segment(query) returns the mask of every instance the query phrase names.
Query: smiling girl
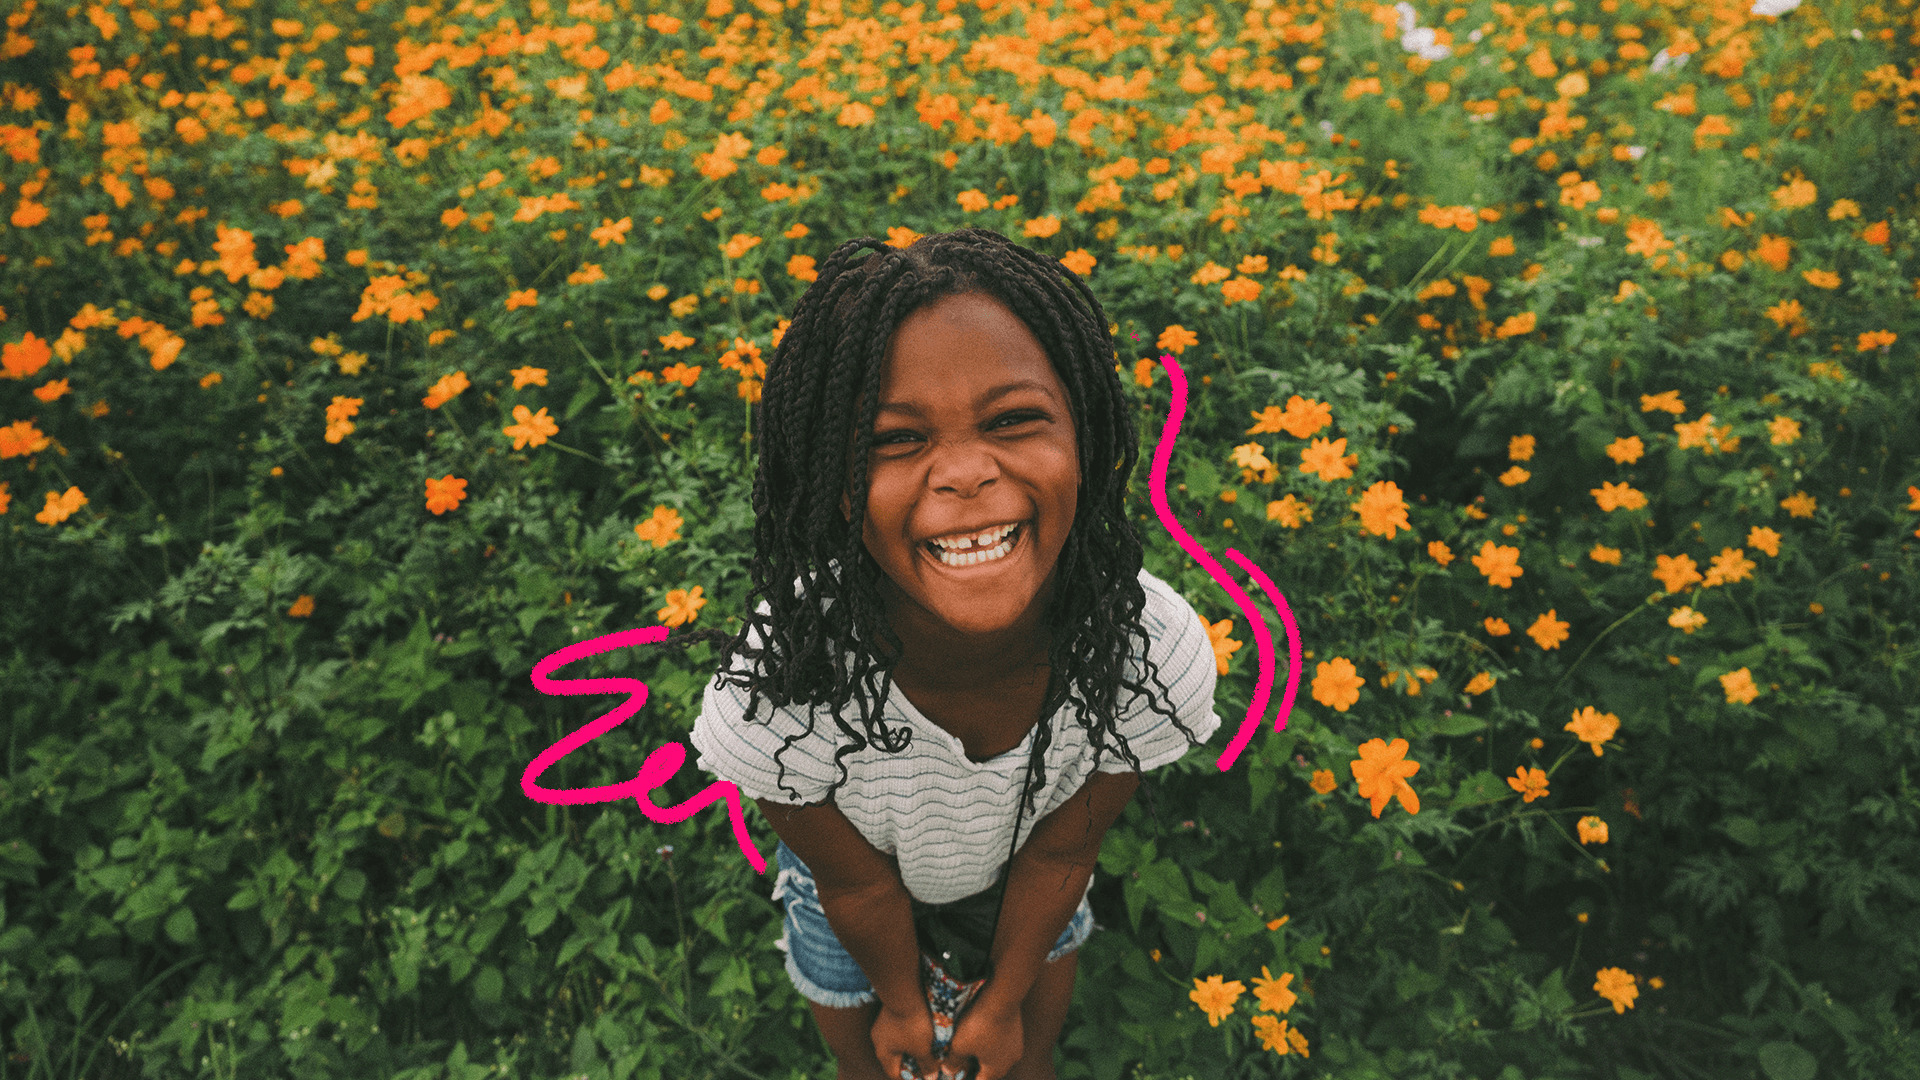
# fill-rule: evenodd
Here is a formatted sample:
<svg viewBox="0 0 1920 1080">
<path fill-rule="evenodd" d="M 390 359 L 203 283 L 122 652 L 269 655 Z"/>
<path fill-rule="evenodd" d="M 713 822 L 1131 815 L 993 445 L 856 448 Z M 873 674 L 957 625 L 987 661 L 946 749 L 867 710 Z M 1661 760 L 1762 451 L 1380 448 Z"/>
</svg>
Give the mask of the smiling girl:
<svg viewBox="0 0 1920 1080">
<path fill-rule="evenodd" d="M 903 250 L 867 237 L 838 246 L 803 296 L 771 362 L 755 421 L 760 453 L 754 488 L 753 614 L 736 638 L 710 631 L 684 640 L 728 638 L 691 736 L 699 767 L 739 786 L 779 834 L 777 900 L 784 900 L 788 977 L 808 1001 L 843 1080 L 879 1080 L 976 1068 L 978 1080 L 1053 1078 L 1053 1053 L 1071 1000 L 1078 948 L 1094 928 L 1086 898 L 1102 840 L 1147 771 L 1173 762 L 1214 734 L 1216 665 L 1204 621 L 1172 587 L 1146 571 L 1125 500 L 1138 442 L 1103 310 L 1079 279 L 1054 260 L 981 228 L 926 236 Z M 922 983 L 913 907 L 974 899 L 996 892 L 986 980 L 958 1018 L 935 1014 Z"/>
</svg>

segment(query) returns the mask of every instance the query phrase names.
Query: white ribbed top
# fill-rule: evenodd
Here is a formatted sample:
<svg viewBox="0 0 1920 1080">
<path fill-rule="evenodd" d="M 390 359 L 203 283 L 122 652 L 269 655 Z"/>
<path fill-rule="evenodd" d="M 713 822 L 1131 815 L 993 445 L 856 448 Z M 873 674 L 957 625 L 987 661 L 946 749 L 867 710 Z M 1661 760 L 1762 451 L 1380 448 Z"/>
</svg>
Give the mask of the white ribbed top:
<svg viewBox="0 0 1920 1080">
<path fill-rule="evenodd" d="M 895 755 L 873 746 L 844 758 L 849 778 L 834 794 L 833 803 L 874 847 L 897 858 L 905 887 L 924 903 L 945 903 L 983 891 L 998 877 L 1011 840 L 1034 730 L 1014 749 L 980 764 L 968 760 L 960 740 L 925 717 L 895 684 L 886 703 L 885 722 L 890 729 L 905 723 L 913 733 L 909 747 Z M 748 692 L 716 678 L 708 686 L 689 740 L 697 752 L 696 767 L 737 785 L 743 796 L 796 805 L 818 803 L 840 774 L 832 753 L 845 742 L 827 709 L 817 706 L 811 736 L 805 706 L 773 709 L 763 696 L 754 722 L 744 721 Z M 1167 583 L 1143 569 L 1138 576 L 1147 597 L 1141 616 L 1150 654 L 1168 691 L 1163 700 L 1202 744 L 1211 738 L 1222 722 L 1212 706 L 1218 671 L 1206 625 L 1194 608 Z M 1051 718 L 1053 739 L 1043 760 L 1045 785 L 1019 826 L 1023 844 L 1039 820 L 1075 795 L 1094 771 L 1094 750 L 1070 701 Z M 1119 730 L 1145 772 L 1178 761 L 1190 749 L 1184 734 L 1140 696 L 1121 689 Z M 1097 770 L 1113 774 L 1132 771 L 1111 738 Z M 1137 645 L 1128 675 L 1155 687 L 1145 677 Z M 850 703 L 843 719 L 860 732 L 856 701 Z M 774 756 L 792 735 L 801 735 L 775 764 Z"/>
</svg>

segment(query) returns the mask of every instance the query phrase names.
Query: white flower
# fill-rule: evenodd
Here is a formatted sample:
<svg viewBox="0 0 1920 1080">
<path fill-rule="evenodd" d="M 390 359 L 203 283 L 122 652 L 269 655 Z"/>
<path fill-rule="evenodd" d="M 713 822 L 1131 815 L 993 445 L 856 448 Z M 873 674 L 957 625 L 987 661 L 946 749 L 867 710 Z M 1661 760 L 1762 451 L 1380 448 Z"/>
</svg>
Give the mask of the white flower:
<svg viewBox="0 0 1920 1080">
<path fill-rule="evenodd" d="M 1603 244 L 1604 238 L 1596 236 L 1579 236 L 1574 238 L 1574 242 L 1578 247 L 1587 248 Z"/>
<path fill-rule="evenodd" d="M 1416 10 L 1408 3 L 1402 1 L 1394 5 L 1398 18 L 1399 28 L 1403 33 L 1412 29 L 1417 25 L 1418 17 Z"/>
<path fill-rule="evenodd" d="M 1468 35 L 1469 42 L 1473 43 L 1477 43 L 1483 38 L 1483 31 L 1477 28 Z"/>
<path fill-rule="evenodd" d="M 1436 60 L 1443 59 L 1450 55 L 1450 50 L 1447 46 L 1434 44 L 1436 35 L 1434 29 L 1429 27 L 1417 27 L 1403 34 L 1399 42 L 1405 51 L 1416 53 L 1428 60 Z"/>
<path fill-rule="evenodd" d="M 1326 120 L 1321 120 L 1318 125 L 1320 129 L 1325 134 L 1331 135 L 1333 131 L 1334 126 L 1333 122 Z"/>
<path fill-rule="evenodd" d="M 1683 67 L 1690 57 L 1690 53 L 1671 54 L 1668 48 L 1663 48 L 1654 58 L 1649 69 L 1656 74 L 1670 68 L 1677 69 Z"/>
<path fill-rule="evenodd" d="M 1631 159 L 1637 161 L 1641 159 L 1647 151 L 1645 146 L 1629 146 L 1627 149 Z"/>
<path fill-rule="evenodd" d="M 1749 13 L 1756 15 L 1769 16 L 1777 18 L 1793 11 L 1800 6 L 1801 0 L 1756 0 Z"/>
</svg>

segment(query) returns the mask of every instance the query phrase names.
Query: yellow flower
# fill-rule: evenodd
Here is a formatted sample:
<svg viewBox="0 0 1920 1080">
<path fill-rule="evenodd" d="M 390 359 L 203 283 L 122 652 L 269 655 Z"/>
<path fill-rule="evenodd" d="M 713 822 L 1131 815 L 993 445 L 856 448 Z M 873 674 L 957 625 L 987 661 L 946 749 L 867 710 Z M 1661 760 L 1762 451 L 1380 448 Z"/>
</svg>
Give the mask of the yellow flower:
<svg viewBox="0 0 1920 1080">
<path fill-rule="evenodd" d="M 1224 982 L 1222 975 L 1212 975 L 1205 981 L 1194 978 L 1194 989 L 1188 996 L 1206 1012 L 1211 1026 L 1218 1027 L 1221 1019 L 1232 1013 L 1234 1004 L 1244 992 L 1245 986 L 1239 981 Z"/>
<path fill-rule="evenodd" d="M 1404 759 L 1410 745 L 1404 738 L 1396 738 L 1390 744 L 1378 737 L 1358 746 L 1360 757 L 1349 762 L 1350 769 L 1359 786 L 1359 796 L 1370 800 L 1373 817 L 1378 818 L 1390 798 L 1397 798 L 1407 814 L 1417 814 L 1420 810 L 1418 797 L 1405 780 L 1419 771 L 1420 763 Z"/>
<path fill-rule="evenodd" d="M 702 597 L 703 586 L 695 586 L 692 590 L 674 589 L 667 594 L 665 606 L 658 610 L 657 615 L 665 626 L 676 627 L 691 621 L 697 617 L 698 611 L 708 603 L 707 599 Z"/>
<path fill-rule="evenodd" d="M 657 505 L 653 511 L 652 517 L 636 525 L 633 530 L 639 539 L 653 543 L 656 549 L 664 547 L 670 543 L 680 539 L 679 532 L 683 524 L 683 519 L 677 511 L 665 505 Z"/>
<path fill-rule="evenodd" d="M 1634 464 L 1644 455 L 1644 445 L 1638 436 L 1618 437 L 1606 447 L 1605 452 L 1612 460 L 1619 464 Z"/>
<path fill-rule="evenodd" d="M 1410 530 L 1406 505 L 1397 484 L 1391 481 L 1378 481 L 1369 487 L 1360 500 L 1350 505 L 1360 516 L 1364 531 L 1392 539 L 1400 529 Z"/>
<path fill-rule="evenodd" d="M 1817 500 L 1803 491 L 1799 491 L 1793 495 L 1781 500 L 1779 505 L 1788 511 L 1792 517 L 1801 518 L 1812 518 L 1817 507 Z"/>
<path fill-rule="evenodd" d="M 1276 979 L 1272 977 L 1267 967 L 1262 966 L 1262 976 L 1251 979 L 1255 987 L 1254 993 L 1259 1002 L 1259 1008 L 1269 1012 L 1288 1013 L 1297 999 L 1297 995 L 1287 987 L 1293 979 L 1293 972 L 1284 972 Z"/>
<path fill-rule="evenodd" d="M 1476 696 L 1490 690 L 1496 683 L 1495 677 L 1489 672 L 1483 671 L 1472 678 L 1466 685 L 1464 689 L 1467 694 Z"/>
<path fill-rule="evenodd" d="M 1757 697 L 1758 689 L 1748 668 L 1743 667 L 1735 671 L 1721 676 L 1719 680 L 1723 688 L 1728 703 L 1748 704 Z"/>
<path fill-rule="evenodd" d="M 1570 623 L 1557 620 L 1557 609 L 1550 609 L 1548 613 L 1539 616 L 1526 632 L 1543 650 L 1555 649 L 1569 637 Z"/>
<path fill-rule="evenodd" d="M 1633 1006 L 1638 993 L 1636 977 L 1615 966 L 1599 970 L 1594 988 L 1598 994 L 1612 1003 L 1617 1014 L 1623 1014 L 1626 1009 Z"/>
<path fill-rule="evenodd" d="M 1365 683 L 1357 674 L 1357 669 L 1351 661 L 1343 657 L 1336 657 L 1329 661 L 1318 663 L 1311 691 L 1313 699 L 1327 707 L 1344 712 L 1358 701 L 1360 687 Z"/>
<path fill-rule="evenodd" d="M 1547 777 L 1543 769 L 1522 766 L 1517 768 L 1515 776 L 1506 778 L 1506 782 L 1514 790 L 1522 794 L 1524 803 L 1529 803 L 1548 794 Z"/>
<path fill-rule="evenodd" d="M 1612 738 L 1619 726 L 1619 719 L 1615 714 L 1599 712 L 1591 706 L 1586 706 L 1572 714 L 1572 721 L 1564 726 L 1564 730 L 1573 732 L 1578 739 L 1589 744 L 1596 756 L 1602 756 L 1602 744 Z"/>
<path fill-rule="evenodd" d="M 1671 613 L 1668 619 L 1668 625 L 1681 629 L 1686 633 L 1690 635 L 1693 631 L 1706 624 L 1707 617 L 1688 606 L 1682 606 Z"/>
<path fill-rule="evenodd" d="M 1608 842 L 1609 836 L 1607 823 L 1597 816 L 1589 815 L 1579 819 L 1576 825 L 1581 844 L 1599 843 L 1603 844 Z"/>
</svg>

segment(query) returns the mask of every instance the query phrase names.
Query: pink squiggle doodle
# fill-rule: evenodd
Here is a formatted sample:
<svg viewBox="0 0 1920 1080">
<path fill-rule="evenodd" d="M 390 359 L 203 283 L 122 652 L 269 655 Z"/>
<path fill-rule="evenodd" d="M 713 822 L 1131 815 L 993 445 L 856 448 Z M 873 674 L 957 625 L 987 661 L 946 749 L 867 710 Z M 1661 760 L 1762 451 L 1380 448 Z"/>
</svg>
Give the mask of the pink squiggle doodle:
<svg viewBox="0 0 1920 1080">
<path fill-rule="evenodd" d="M 1172 354 L 1161 354 L 1160 361 L 1166 369 L 1173 389 L 1168 419 L 1156 446 L 1150 476 L 1150 498 L 1160 521 L 1186 553 L 1200 563 L 1246 615 L 1252 627 L 1260 659 L 1260 673 L 1249 708 L 1237 734 L 1217 763 L 1222 772 L 1229 770 L 1258 727 L 1270 693 L 1274 671 L 1274 655 L 1270 632 L 1250 597 L 1204 549 L 1176 522 L 1166 495 L 1166 474 L 1187 401 L 1187 378 Z M 1234 548 L 1225 553 L 1259 583 L 1281 615 L 1289 641 L 1289 674 L 1281 704 L 1275 719 L 1274 731 L 1283 731 L 1296 695 L 1302 667 L 1301 645 L 1297 624 L 1284 597 L 1267 575 Z"/>
<path fill-rule="evenodd" d="M 627 701 L 546 748 L 528 765 L 521 779 L 522 792 L 533 801 L 557 805 L 581 805 L 633 798 L 646 818 L 658 824 L 679 823 L 721 798 L 727 801 L 735 839 L 757 873 L 764 873 L 767 863 L 749 838 L 740 793 L 733 783 L 719 780 L 675 807 L 663 808 L 654 803 L 650 793 L 670 781 L 686 759 L 686 748 L 677 741 L 658 747 L 648 755 L 635 778 L 621 783 L 578 789 L 547 789 L 534 783 L 544 771 L 576 749 L 623 723 L 641 709 L 649 693 L 646 682 L 625 677 L 594 679 L 550 679 L 550 673 L 576 660 L 627 646 L 662 642 L 669 635 L 668 627 L 656 626 L 621 631 L 569 645 L 544 657 L 534 666 L 530 680 L 538 691 L 551 696 L 575 696 L 597 694 L 627 694 Z"/>
</svg>

